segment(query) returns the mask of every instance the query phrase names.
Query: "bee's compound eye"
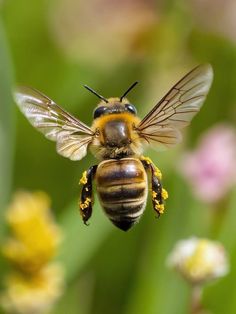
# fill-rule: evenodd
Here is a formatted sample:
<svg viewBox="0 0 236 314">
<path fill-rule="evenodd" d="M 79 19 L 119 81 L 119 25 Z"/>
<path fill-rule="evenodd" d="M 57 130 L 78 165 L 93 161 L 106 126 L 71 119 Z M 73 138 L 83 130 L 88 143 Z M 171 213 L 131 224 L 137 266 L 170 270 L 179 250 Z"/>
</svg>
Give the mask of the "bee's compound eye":
<svg viewBox="0 0 236 314">
<path fill-rule="evenodd" d="M 137 114 L 137 111 L 134 105 L 130 104 L 125 104 L 125 106 L 126 110 L 135 115 Z"/>
<path fill-rule="evenodd" d="M 108 109 L 108 108 L 104 106 L 101 106 L 97 108 L 94 110 L 93 116 L 94 118 L 95 119 L 106 113 L 106 112 Z"/>
</svg>

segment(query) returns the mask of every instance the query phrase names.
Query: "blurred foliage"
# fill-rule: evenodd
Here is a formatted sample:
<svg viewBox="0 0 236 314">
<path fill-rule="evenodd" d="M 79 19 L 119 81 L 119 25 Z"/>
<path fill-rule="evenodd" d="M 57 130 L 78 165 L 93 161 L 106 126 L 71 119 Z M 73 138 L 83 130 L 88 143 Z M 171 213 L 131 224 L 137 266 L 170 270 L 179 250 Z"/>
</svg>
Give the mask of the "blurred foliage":
<svg viewBox="0 0 236 314">
<path fill-rule="evenodd" d="M 14 118 L 14 113 L 11 93 L 13 81 L 12 76 L 12 71 L 10 58 L 5 36 L 5 33 L 1 23 L 0 26 L 0 56 L 1 60 L 0 71 L 0 92 L 1 96 L 0 117 L 0 152 L 1 150 L 0 160 L 0 219 L 2 219 L 2 212 L 4 208 L 9 200 L 9 198 L 12 170 L 11 172 L 12 164 L 12 159 L 14 139 L 14 128 L 13 124 Z M 2 231 L 2 226 L 0 226 L 0 234 Z"/>
<path fill-rule="evenodd" d="M 79 6 L 69 8 L 73 14 L 73 30 L 78 38 L 85 36 L 89 37 L 90 49 L 94 49 L 93 59 L 80 59 L 79 54 L 86 55 L 82 45 L 73 46 L 73 53 L 78 54 L 78 59 L 66 53 L 57 39 L 61 32 L 55 33 L 56 24 L 61 26 L 65 34 L 69 33 L 67 20 L 61 20 L 57 8 L 67 0 L 51 1 L 36 0 L 32 3 L 27 0 L 1 1 L 0 48 L 1 63 L 0 68 L 0 208 L 2 213 L 11 193 L 20 188 L 46 191 L 53 200 L 52 207 L 65 234 L 65 238 L 58 259 L 64 264 L 67 278 L 67 289 L 53 313 L 87 314 L 92 313 L 157 314 L 188 313 L 190 287 L 165 267 L 166 257 L 177 240 L 194 235 L 218 239 L 223 243 L 230 255 L 231 273 L 226 278 L 206 287 L 202 303 L 214 314 L 234 314 L 236 310 L 235 292 L 236 256 L 235 219 L 236 197 L 232 193 L 222 205 L 222 213 L 214 220 L 212 210 L 193 197 L 189 188 L 179 175 L 177 170 L 181 155 L 187 146 L 193 147 L 200 134 L 217 122 L 235 123 L 236 111 L 236 47 L 234 41 L 204 27 L 192 15 L 192 1 L 148 1 L 145 8 L 155 12 L 154 22 L 143 32 L 138 21 L 132 13 L 136 2 L 132 0 L 127 2 L 131 7 L 125 21 L 127 30 L 131 26 L 136 31 L 122 41 L 123 35 L 110 19 L 108 25 L 105 18 L 100 21 L 104 24 L 104 43 L 101 47 L 91 31 L 85 34 L 80 31 L 79 14 L 84 2 L 78 0 Z M 135 80 L 141 81 L 129 97 L 143 116 L 172 85 L 187 71 L 197 64 L 207 61 L 213 65 L 215 76 L 213 85 L 205 104 L 185 134 L 185 142 L 177 148 L 160 154 L 150 150 L 146 154 L 152 158 L 163 172 L 164 184 L 170 194 L 166 212 L 159 220 L 155 220 L 150 201 L 139 224 L 126 233 L 114 228 L 103 213 L 97 199 L 94 208 L 94 214 L 88 228 L 82 224 L 77 207 L 80 188 L 78 184 L 82 172 L 97 161 L 90 154 L 79 162 L 72 162 L 56 154 L 55 145 L 33 129 L 17 109 L 16 120 L 10 93 L 13 83 L 11 63 L 13 63 L 16 83 L 36 87 L 89 125 L 92 120 L 92 112 L 97 102 L 96 98 L 81 86 L 87 84 L 106 97 L 120 95 Z M 109 65 L 103 66 L 109 52 L 109 41 L 112 36 L 128 47 L 119 58 L 119 50 L 112 52 L 114 57 L 109 59 Z M 108 13 L 119 14 L 119 7 L 113 8 L 114 1 L 110 1 Z M 97 19 L 107 1 L 101 1 Z M 1 218 L 0 231 L 6 226 Z M 221 19 L 211 15 L 209 10 L 209 19 Z M 220 5 L 208 0 L 209 5 Z M 1 275 L 7 266 L 1 266 Z M 14 151 L 14 163 L 10 162 Z"/>
</svg>

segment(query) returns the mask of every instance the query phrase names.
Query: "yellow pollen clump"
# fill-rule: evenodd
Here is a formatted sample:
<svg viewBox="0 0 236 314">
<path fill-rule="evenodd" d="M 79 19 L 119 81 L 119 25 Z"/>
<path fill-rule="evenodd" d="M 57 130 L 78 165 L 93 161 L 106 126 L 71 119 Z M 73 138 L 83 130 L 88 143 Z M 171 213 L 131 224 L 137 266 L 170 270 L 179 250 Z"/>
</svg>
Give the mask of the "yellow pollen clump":
<svg viewBox="0 0 236 314">
<path fill-rule="evenodd" d="M 146 161 L 148 165 L 149 164 L 153 164 L 152 160 L 148 157 L 143 156 L 142 155 L 140 159 Z"/>
<path fill-rule="evenodd" d="M 80 206 L 81 210 L 83 210 L 89 207 L 89 206 L 91 202 L 91 198 L 89 198 L 87 197 L 85 201 L 83 202 L 84 203 L 80 202 Z"/>
<path fill-rule="evenodd" d="M 157 194 L 155 191 L 152 191 L 152 199 L 154 200 L 156 198 Z"/>
<path fill-rule="evenodd" d="M 159 168 L 155 166 L 151 159 L 149 157 L 141 156 L 141 158 L 139 159 L 146 161 L 148 165 L 151 164 L 153 165 L 155 172 L 154 170 L 154 174 L 160 181 L 162 178 L 162 174 Z"/>
<path fill-rule="evenodd" d="M 163 199 L 166 200 L 168 197 L 168 193 L 163 187 L 162 190 L 161 194 Z"/>
<path fill-rule="evenodd" d="M 164 205 L 165 204 L 157 204 L 156 203 L 155 208 L 158 212 L 159 214 L 163 214 L 164 212 L 164 208 L 165 210 Z"/>
<path fill-rule="evenodd" d="M 160 170 L 158 169 L 160 168 L 158 168 L 155 166 L 154 165 L 155 169 L 154 175 L 160 180 L 162 179 L 162 174 Z"/>
<path fill-rule="evenodd" d="M 87 179 L 87 171 L 84 171 L 81 178 L 79 182 L 79 184 L 81 184 L 85 185 L 86 184 L 88 180 Z"/>
</svg>

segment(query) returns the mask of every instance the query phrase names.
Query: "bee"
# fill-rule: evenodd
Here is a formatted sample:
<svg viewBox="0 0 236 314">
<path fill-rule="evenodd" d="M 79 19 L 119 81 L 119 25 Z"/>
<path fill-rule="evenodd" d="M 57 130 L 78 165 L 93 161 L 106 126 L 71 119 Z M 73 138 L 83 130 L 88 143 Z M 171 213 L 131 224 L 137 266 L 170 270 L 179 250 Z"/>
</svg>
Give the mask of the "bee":
<svg viewBox="0 0 236 314">
<path fill-rule="evenodd" d="M 98 165 L 94 165 L 84 172 L 80 181 L 82 188 L 79 206 L 83 221 L 86 225 L 92 214 L 93 194 L 93 182 L 96 182 L 96 189 L 102 207 L 108 217 L 114 225 L 125 231 L 138 222 L 145 209 L 148 193 L 148 173 L 150 173 L 152 205 L 154 210 L 158 216 L 164 212 L 164 203 L 169 194 L 161 185 L 162 176 L 160 171 L 149 158 L 142 155 L 144 148 L 148 145 L 160 149 L 172 147 L 181 141 L 181 129 L 187 126 L 203 104 L 212 82 L 213 72 L 211 65 L 205 64 L 196 67 L 175 84 L 170 90 L 153 108 L 143 119 L 138 118 L 135 106 L 125 97 L 138 82 L 133 83 L 122 96 L 117 98 L 105 98 L 86 85 L 83 86 L 98 97 L 100 101 L 93 113 L 93 120 L 91 128 L 60 107 L 55 102 L 36 90 L 28 87 L 18 87 L 15 91 L 14 96 L 17 104 L 30 123 L 50 140 L 55 141 L 57 152 L 61 155 L 75 161 L 80 160 L 86 155 L 88 147 L 99 161 Z"/>
</svg>

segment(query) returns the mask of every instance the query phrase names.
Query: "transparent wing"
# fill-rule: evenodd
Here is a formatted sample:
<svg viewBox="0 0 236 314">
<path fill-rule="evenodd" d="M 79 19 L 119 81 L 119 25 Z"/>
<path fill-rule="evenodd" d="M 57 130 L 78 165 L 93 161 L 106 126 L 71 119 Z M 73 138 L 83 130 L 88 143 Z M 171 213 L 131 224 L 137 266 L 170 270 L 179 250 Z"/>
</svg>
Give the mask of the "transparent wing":
<svg viewBox="0 0 236 314">
<path fill-rule="evenodd" d="M 22 112 L 33 126 L 46 136 L 49 139 L 57 142 L 57 152 L 63 156 L 71 159 L 72 160 L 80 160 L 86 155 L 88 144 L 92 141 L 93 134 L 92 130 L 86 125 L 65 111 L 54 102 L 38 91 L 28 87 L 19 87 L 15 90 L 14 97 L 16 102 Z"/>
<path fill-rule="evenodd" d="M 151 144 L 158 144 L 161 148 L 170 147 L 181 141 L 182 136 L 179 130 L 188 125 L 192 119 L 200 109 L 206 97 L 211 85 L 213 77 L 213 71 L 211 65 L 205 64 L 196 67 L 186 75 L 175 85 L 172 88 L 158 103 L 144 118 L 139 124 L 137 128 L 140 137 L 144 139 Z"/>
</svg>

